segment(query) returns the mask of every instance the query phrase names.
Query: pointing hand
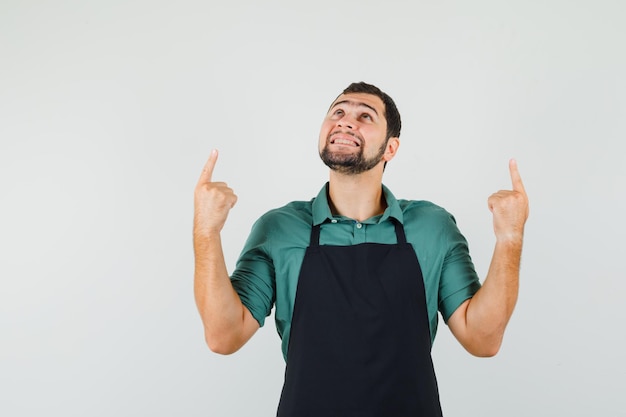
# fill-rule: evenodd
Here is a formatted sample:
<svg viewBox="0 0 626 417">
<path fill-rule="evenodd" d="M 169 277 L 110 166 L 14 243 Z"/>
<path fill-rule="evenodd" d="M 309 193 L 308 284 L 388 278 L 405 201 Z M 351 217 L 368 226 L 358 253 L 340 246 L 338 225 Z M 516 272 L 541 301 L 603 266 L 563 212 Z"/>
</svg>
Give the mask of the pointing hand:
<svg viewBox="0 0 626 417">
<path fill-rule="evenodd" d="M 489 197 L 488 202 L 489 209 L 493 214 L 493 222 L 495 235 L 498 241 L 521 241 L 524 230 L 524 226 L 529 214 L 529 207 L 528 198 L 518 170 L 517 163 L 513 158 L 509 162 L 509 168 L 512 184 L 512 190 L 500 190 Z"/>
<path fill-rule="evenodd" d="M 214 233 L 219 233 L 223 228 L 229 212 L 237 202 L 237 198 L 232 189 L 227 186 L 225 182 L 212 182 L 212 175 L 218 156 L 217 150 L 213 150 L 209 158 L 204 167 L 194 192 L 194 235 L 208 235 Z"/>
</svg>

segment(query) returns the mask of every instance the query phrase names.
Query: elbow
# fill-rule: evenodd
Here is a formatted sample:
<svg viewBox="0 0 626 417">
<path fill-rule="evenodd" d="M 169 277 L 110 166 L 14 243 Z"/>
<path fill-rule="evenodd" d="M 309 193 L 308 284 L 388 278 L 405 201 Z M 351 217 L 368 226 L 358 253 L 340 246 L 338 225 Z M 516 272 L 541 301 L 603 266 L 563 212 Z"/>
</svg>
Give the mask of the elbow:
<svg viewBox="0 0 626 417">
<path fill-rule="evenodd" d="M 484 340 L 474 344 L 470 346 L 465 346 L 467 351 L 474 356 L 482 358 L 490 358 L 496 356 L 500 350 L 502 341 L 500 338 L 500 340 L 492 341 Z"/>
<path fill-rule="evenodd" d="M 222 355 L 230 355 L 236 352 L 240 349 L 241 345 L 234 342 L 231 338 L 223 337 L 217 337 L 209 335 L 208 332 L 205 332 L 205 341 L 209 349 L 213 352 Z"/>
<path fill-rule="evenodd" d="M 484 358 L 490 358 L 496 356 L 499 351 L 499 347 L 491 347 L 487 348 L 484 348 L 479 350 L 471 351 L 470 352 L 472 355 L 477 357 Z"/>
<path fill-rule="evenodd" d="M 227 345 L 215 344 L 207 344 L 210 350 L 214 353 L 222 355 L 230 355 L 236 352 L 238 349 L 233 348 Z"/>
</svg>

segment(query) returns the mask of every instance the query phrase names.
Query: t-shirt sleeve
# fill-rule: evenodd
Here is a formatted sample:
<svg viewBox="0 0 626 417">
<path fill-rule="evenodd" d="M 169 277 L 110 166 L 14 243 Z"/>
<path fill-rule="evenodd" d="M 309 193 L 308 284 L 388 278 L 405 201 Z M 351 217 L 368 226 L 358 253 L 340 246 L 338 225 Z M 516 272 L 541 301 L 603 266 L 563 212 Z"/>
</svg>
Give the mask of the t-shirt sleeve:
<svg viewBox="0 0 626 417">
<path fill-rule="evenodd" d="M 262 327 L 265 319 L 270 313 L 275 300 L 275 291 L 274 266 L 268 251 L 268 239 L 271 226 L 266 218 L 261 217 L 254 225 L 238 260 L 234 271 L 231 276 L 231 281 L 242 302 L 248 309 Z"/>
<path fill-rule="evenodd" d="M 480 289 L 481 285 L 471 258 L 469 252 L 468 244 L 466 240 L 459 230 L 453 217 L 450 214 L 447 229 L 448 248 L 443 263 L 439 285 L 439 309 L 446 323 L 450 317 L 463 302 L 472 297 Z"/>
</svg>

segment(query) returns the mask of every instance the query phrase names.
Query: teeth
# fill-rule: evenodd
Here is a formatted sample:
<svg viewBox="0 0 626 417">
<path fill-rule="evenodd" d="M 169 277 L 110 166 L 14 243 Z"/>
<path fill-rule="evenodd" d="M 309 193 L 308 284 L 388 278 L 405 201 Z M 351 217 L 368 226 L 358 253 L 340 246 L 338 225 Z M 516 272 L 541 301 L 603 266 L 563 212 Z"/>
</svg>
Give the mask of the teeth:
<svg viewBox="0 0 626 417">
<path fill-rule="evenodd" d="M 334 141 L 335 144 L 339 144 L 352 146 L 356 146 L 356 143 L 353 141 L 346 139 L 336 138 Z"/>
</svg>

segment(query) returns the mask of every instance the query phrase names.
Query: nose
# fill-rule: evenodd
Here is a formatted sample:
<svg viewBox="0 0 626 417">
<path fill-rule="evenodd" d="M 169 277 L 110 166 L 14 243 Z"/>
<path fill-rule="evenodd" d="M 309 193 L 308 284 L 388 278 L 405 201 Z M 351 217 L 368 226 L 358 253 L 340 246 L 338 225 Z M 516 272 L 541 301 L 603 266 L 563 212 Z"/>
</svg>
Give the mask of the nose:
<svg viewBox="0 0 626 417">
<path fill-rule="evenodd" d="M 337 122 L 337 126 L 353 130 L 355 125 L 353 120 L 346 114 Z"/>
</svg>

